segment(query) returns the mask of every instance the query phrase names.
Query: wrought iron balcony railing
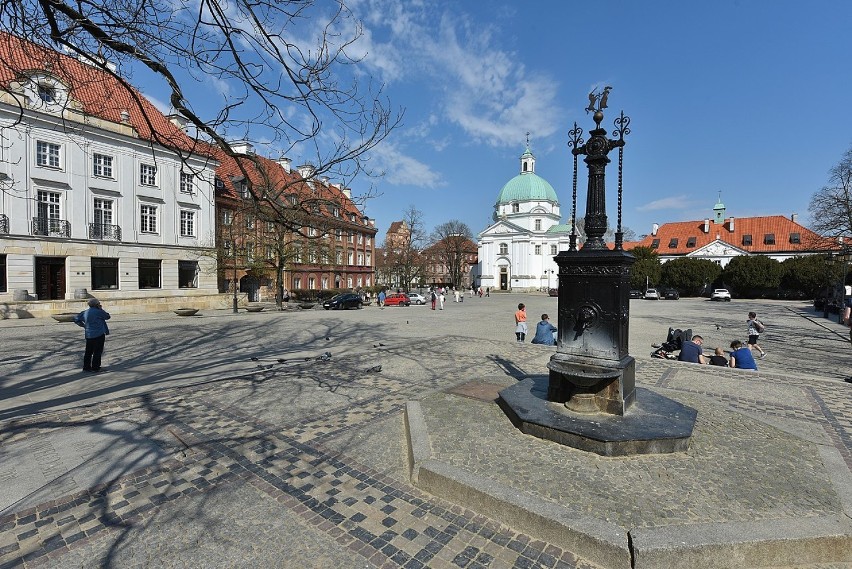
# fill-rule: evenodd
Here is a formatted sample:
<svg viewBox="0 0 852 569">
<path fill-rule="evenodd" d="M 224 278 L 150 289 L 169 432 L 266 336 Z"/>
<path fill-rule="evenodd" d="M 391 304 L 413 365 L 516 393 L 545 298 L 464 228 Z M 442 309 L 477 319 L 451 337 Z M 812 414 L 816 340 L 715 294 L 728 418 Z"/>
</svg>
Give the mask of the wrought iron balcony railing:
<svg viewBox="0 0 852 569">
<path fill-rule="evenodd" d="M 121 227 L 117 225 L 90 223 L 89 226 L 89 239 L 117 241 L 121 241 Z"/>
<path fill-rule="evenodd" d="M 10 230 L 9 229 L 9 220 L 8 216 L 4 214 L 0 214 L 0 234 L 8 234 Z"/>
<path fill-rule="evenodd" d="M 66 220 L 36 217 L 32 219 L 32 235 L 39 235 L 57 237 L 70 237 L 70 222 Z"/>
</svg>

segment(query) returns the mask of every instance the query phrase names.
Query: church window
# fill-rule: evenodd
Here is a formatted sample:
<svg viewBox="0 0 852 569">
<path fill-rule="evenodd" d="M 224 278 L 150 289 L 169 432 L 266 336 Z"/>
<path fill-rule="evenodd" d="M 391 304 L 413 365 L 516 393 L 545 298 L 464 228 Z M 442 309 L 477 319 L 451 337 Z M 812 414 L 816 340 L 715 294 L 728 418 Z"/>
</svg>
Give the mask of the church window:
<svg viewBox="0 0 852 569">
<path fill-rule="evenodd" d="M 513 203 L 512 206 L 512 213 L 519 213 L 519 204 L 517 203 Z"/>
<path fill-rule="evenodd" d="M 507 255 L 508 253 L 508 245 L 505 243 L 500 243 L 499 246 L 499 254 L 503 255 Z"/>
<path fill-rule="evenodd" d="M 790 233 L 790 243 L 793 244 L 800 244 L 801 240 L 800 233 L 796 232 L 792 232 L 794 233 Z"/>
<path fill-rule="evenodd" d="M 541 231 L 541 219 L 535 219 L 534 222 L 535 230 L 537 231 Z"/>
<path fill-rule="evenodd" d="M 550 247 L 550 254 L 552 255 L 556 255 L 557 253 L 557 245 L 553 244 Z"/>
<path fill-rule="evenodd" d="M 678 238 L 671 238 L 670 242 L 669 243 L 669 248 L 677 248 L 678 246 Z"/>
<path fill-rule="evenodd" d="M 541 245 L 536 244 L 534 249 L 535 251 L 535 255 L 540 255 L 542 254 L 542 250 Z"/>
<path fill-rule="evenodd" d="M 764 235 L 764 244 L 767 245 L 774 245 L 775 243 L 775 237 L 774 233 L 769 233 Z"/>
<path fill-rule="evenodd" d="M 751 246 L 752 244 L 752 235 L 750 234 L 744 234 L 742 238 L 742 245 L 745 246 Z"/>
<path fill-rule="evenodd" d="M 695 236 L 691 236 L 688 238 L 687 245 L 685 245 L 689 248 L 692 248 L 696 246 L 696 243 L 697 239 Z"/>
</svg>

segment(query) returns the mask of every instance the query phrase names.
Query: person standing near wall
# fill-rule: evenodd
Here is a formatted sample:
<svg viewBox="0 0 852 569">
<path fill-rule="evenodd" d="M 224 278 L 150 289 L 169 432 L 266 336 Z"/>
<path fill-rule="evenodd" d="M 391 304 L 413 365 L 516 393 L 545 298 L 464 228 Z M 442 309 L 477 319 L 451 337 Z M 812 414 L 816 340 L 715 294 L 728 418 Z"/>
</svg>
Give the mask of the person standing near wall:
<svg viewBox="0 0 852 569">
<path fill-rule="evenodd" d="M 105 343 L 105 336 L 110 333 L 106 321 L 110 318 L 110 314 L 103 310 L 100 302 L 95 297 L 88 300 L 89 308 L 78 314 L 74 321 L 77 325 L 84 328 L 86 343 L 82 368 L 84 372 L 99 372 L 101 368 L 101 360 Z"/>
</svg>

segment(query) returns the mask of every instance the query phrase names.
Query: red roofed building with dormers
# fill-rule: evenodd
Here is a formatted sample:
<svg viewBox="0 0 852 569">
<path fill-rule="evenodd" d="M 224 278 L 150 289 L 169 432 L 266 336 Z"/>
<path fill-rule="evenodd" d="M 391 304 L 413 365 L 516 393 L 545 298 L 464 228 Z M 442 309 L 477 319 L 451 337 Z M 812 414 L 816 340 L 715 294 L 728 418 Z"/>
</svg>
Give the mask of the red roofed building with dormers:
<svg viewBox="0 0 852 569">
<path fill-rule="evenodd" d="M 214 232 L 214 159 L 199 149 L 197 143 L 132 86 L 123 81 L 108 62 L 66 55 L 0 32 L 0 135 L 3 141 L 0 158 L 0 301 L 8 303 L 10 316 L 45 316 L 59 312 L 81 310 L 90 296 L 97 296 L 111 313 L 167 310 L 183 306 L 202 308 L 217 306 L 223 302 L 216 285 L 215 258 L 205 254 L 212 244 Z"/>
<path fill-rule="evenodd" d="M 273 160 L 256 155 L 251 143 L 231 143 L 233 150 L 246 155 L 240 162 L 218 150 L 210 149 L 220 162 L 216 172 L 217 246 L 219 253 L 219 291 L 234 293 L 234 288 L 249 301 L 273 301 L 277 292 L 305 297 L 312 291 L 372 287 L 375 281 L 375 230 L 374 221 L 363 215 L 351 198 L 351 191 L 315 175 L 313 167 L 307 164 L 293 169 L 288 158 Z M 282 290 L 276 291 L 280 271 Z"/>
<path fill-rule="evenodd" d="M 653 224 L 651 233 L 638 241 L 623 244 L 626 250 L 639 246 L 648 247 L 657 252 L 662 262 L 681 257 L 687 257 L 711 260 L 725 267 L 732 258 L 742 255 L 764 255 L 780 261 L 797 256 L 824 253 L 838 249 L 836 241 L 821 236 L 798 223 L 797 214 L 792 214 L 789 218 L 781 215 L 736 218 L 726 215 L 725 205 L 719 200 L 713 209 L 713 216 L 702 220 L 665 223 L 661 225 Z"/>
</svg>

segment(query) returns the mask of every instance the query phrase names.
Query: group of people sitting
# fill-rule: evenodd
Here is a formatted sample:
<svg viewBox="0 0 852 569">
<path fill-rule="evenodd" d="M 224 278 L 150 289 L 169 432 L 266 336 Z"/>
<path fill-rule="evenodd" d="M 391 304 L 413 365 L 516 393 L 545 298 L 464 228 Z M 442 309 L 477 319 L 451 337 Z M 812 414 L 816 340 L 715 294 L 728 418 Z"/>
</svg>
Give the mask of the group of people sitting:
<svg viewBox="0 0 852 569">
<path fill-rule="evenodd" d="M 734 340 L 730 345 L 730 361 L 725 357 L 724 352 L 721 347 L 716 347 L 713 355 L 708 358 L 703 355 L 703 338 L 699 335 L 694 335 L 692 339 L 683 343 L 678 358 L 679 361 L 694 363 L 715 365 L 743 369 L 758 370 L 757 365 L 750 348 L 746 346 L 739 340 Z"/>
</svg>

